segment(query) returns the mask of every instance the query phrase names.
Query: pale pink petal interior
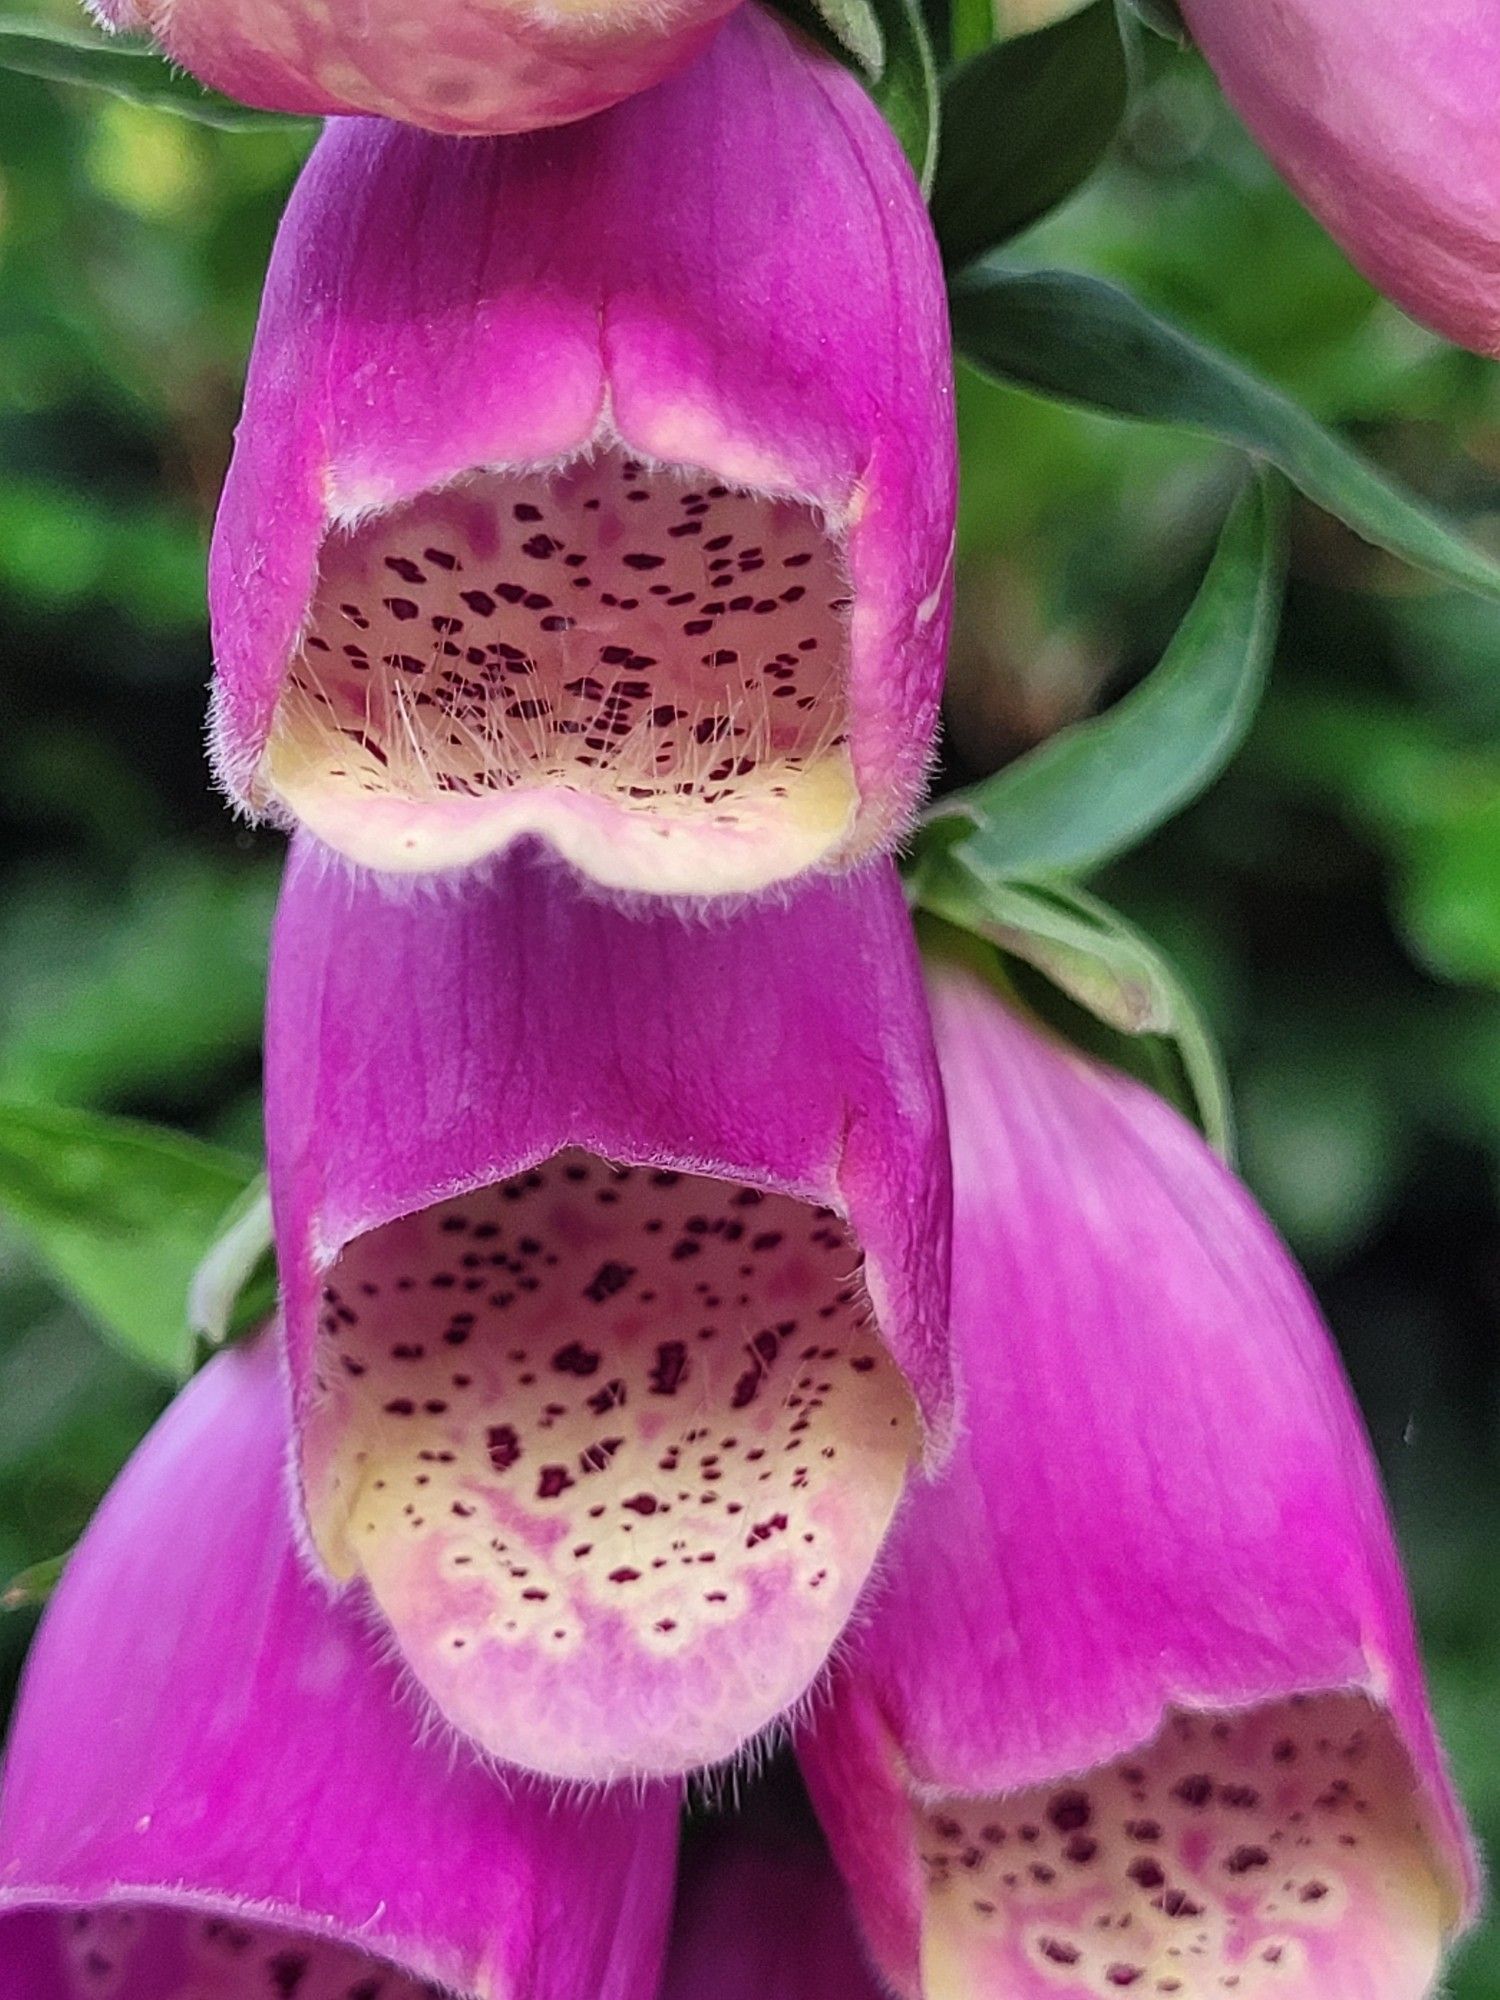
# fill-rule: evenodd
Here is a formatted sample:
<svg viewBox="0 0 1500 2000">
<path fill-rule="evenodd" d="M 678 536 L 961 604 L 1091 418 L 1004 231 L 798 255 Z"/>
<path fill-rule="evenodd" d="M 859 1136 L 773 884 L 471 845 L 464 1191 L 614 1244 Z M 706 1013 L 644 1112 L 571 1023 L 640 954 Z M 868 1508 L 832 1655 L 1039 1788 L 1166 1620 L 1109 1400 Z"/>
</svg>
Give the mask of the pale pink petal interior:
<svg viewBox="0 0 1500 2000">
<path fill-rule="evenodd" d="M 848 589 L 838 549 L 813 510 L 603 451 L 547 473 L 481 473 L 327 537 L 310 620 L 286 681 L 261 776 L 263 788 L 333 845 L 372 865 L 417 871 L 472 860 L 527 831 L 545 834 L 577 863 L 618 886 L 689 889 L 749 888 L 797 871 L 833 848 L 849 828 L 856 803 L 847 740 Z"/>
<path fill-rule="evenodd" d="M 141 1906 L 86 1909 L 27 1919 L 34 1933 L 42 1926 L 51 1936 L 36 1936 L 35 2000 L 440 2000 L 440 1989 L 346 1946 L 232 1918 Z"/>
<path fill-rule="evenodd" d="M 357 1238 L 336 1263 L 325 1297 L 319 1367 L 325 1394 L 310 1423 L 307 1462 L 315 1531 L 335 1572 L 365 1575 L 411 1667 L 450 1721 L 502 1758 L 563 1777 L 675 1772 L 728 1757 L 806 1692 L 864 1585 L 920 1442 L 912 1399 L 873 1322 L 856 1244 L 831 1210 L 708 1177 L 612 1165 L 570 1152 L 519 1177 Z"/>
<path fill-rule="evenodd" d="M 1174 1717 L 1151 1747 L 1079 1780 L 990 1800 L 948 1800 L 920 1815 L 919 1841 L 927 1883 L 922 1972 L 927 2000 L 1118 2000 L 1122 1994 L 1208 2000 L 1419 2000 L 1436 1976 L 1447 1912 L 1410 1767 L 1386 1715 L 1362 1696 L 1335 1694 L 1275 1704 L 1245 1714 Z"/>
</svg>

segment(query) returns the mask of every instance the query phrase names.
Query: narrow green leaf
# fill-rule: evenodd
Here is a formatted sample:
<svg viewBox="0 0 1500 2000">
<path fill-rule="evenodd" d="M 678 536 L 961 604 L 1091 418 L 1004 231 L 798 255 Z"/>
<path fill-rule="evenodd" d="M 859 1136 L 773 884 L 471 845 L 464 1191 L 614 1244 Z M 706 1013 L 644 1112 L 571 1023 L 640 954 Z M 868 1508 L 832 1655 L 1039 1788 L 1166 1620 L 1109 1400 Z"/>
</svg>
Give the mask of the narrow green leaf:
<svg viewBox="0 0 1500 2000">
<path fill-rule="evenodd" d="M 220 1220 L 217 1236 L 192 1277 L 186 1309 L 190 1330 L 212 1345 L 217 1346 L 263 1323 L 275 1309 L 277 1290 L 270 1198 L 266 1175 L 261 1174 L 244 1189 Z"/>
<path fill-rule="evenodd" d="M 870 0 L 816 0 L 818 11 L 832 33 L 870 78 L 879 78 L 885 66 L 885 41 L 875 9 Z"/>
<path fill-rule="evenodd" d="M 931 192 L 938 153 L 940 112 L 936 66 L 923 17 L 915 0 L 873 0 L 885 46 L 885 64 L 871 91 L 901 143 L 925 195 Z"/>
<path fill-rule="evenodd" d="M 0 1208 L 116 1344 L 159 1373 L 180 1380 L 191 1363 L 191 1340 L 187 1318 L 188 1287 L 229 1205 L 254 1177 L 253 1165 L 192 1138 L 145 1124 L 50 1106 L 0 1104 Z"/>
<path fill-rule="evenodd" d="M 0 18 L 0 67 L 50 81 L 98 88 L 124 100 L 222 129 L 241 130 L 309 123 L 280 114 L 251 108 L 201 86 L 192 77 L 176 69 L 148 43 L 125 37 L 108 39 L 34 19 Z"/>
<path fill-rule="evenodd" d="M 1473 546 L 1435 512 L 1370 464 L 1290 399 L 1234 362 L 1152 313 L 1125 291 L 1098 278 L 1061 271 L 1014 271 L 986 261 L 961 273 L 951 288 L 955 333 L 960 350 L 981 369 L 1050 396 L 1121 417 L 1182 425 L 1230 443 L 1278 466 L 1302 492 L 1374 545 L 1468 588 L 1500 598 L 1500 563 Z"/>
<path fill-rule="evenodd" d="M 56 1589 L 70 1556 L 70 1552 L 47 1559 L 30 1566 L 13 1576 L 0 1591 L 0 1612 L 8 1613 L 43 1606 Z"/>
<path fill-rule="evenodd" d="M 879 78 L 885 66 L 885 42 L 873 0 L 776 0 L 778 11 L 847 66 L 851 59 L 869 85 Z"/>
<path fill-rule="evenodd" d="M 1095 0 L 1080 13 L 992 46 L 960 65 L 944 82 L 941 100 L 942 138 L 932 196 L 933 220 L 946 262 L 955 269 L 1010 239 L 1070 195 L 1093 171 L 1116 132 L 1126 104 L 1129 78 L 1113 0 Z"/>
<path fill-rule="evenodd" d="M 919 907 L 992 944 L 1035 970 L 1081 1011 L 1081 1017 L 1056 1023 L 1088 1049 L 1130 1071 L 1179 1104 L 1224 1158 L 1233 1155 L 1233 1120 L 1226 1080 L 1213 1038 L 1191 994 L 1162 952 L 1118 913 L 1074 885 L 997 879 L 982 874 L 955 853 L 936 854 L 919 868 L 912 890 Z M 1090 1019 L 1115 1032 L 1113 1037 L 1086 1031 Z"/>
<path fill-rule="evenodd" d="M 1189 32 L 1176 0 L 1122 0 L 1125 8 L 1155 33 L 1184 48 L 1190 40 Z"/>
<path fill-rule="evenodd" d="M 1237 501 L 1200 590 L 1157 668 L 1136 688 L 1101 716 L 1063 730 L 991 779 L 938 801 L 931 816 L 934 823 L 960 818 L 972 825 L 951 850 L 988 876 L 1005 877 L 1091 869 L 1132 846 L 1200 794 L 1217 777 L 1241 743 L 1259 702 L 1274 649 L 1285 573 L 1284 507 L 1279 483 L 1262 474 Z"/>
</svg>

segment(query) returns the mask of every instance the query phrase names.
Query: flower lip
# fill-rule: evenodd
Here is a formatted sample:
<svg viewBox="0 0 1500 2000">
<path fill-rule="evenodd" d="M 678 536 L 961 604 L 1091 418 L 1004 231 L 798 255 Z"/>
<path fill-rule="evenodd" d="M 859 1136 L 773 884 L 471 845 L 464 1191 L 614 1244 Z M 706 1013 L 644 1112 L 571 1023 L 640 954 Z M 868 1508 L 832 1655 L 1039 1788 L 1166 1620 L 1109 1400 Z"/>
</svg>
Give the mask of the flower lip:
<svg viewBox="0 0 1500 2000">
<path fill-rule="evenodd" d="M 624 888 L 749 890 L 821 862 L 849 837 L 857 795 L 849 752 L 848 623 L 852 600 L 837 537 L 806 504 L 735 490 L 708 472 L 650 464 L 613 445 L 535 473 L 480 473 L 328 531 L 310 612 L 287 674 L 255 783 L 258 795 L 356 860 L 387 869 L 423 872 L 474 860 L 530 832 L 542 832 L 596 879 Z"/>
<path fill-rule="evenodd" d="M 1112 2000 L 1123 1990 L 1204 2000 L 1227 1989 L 1295 2000 L 1335 2000 L 1372 1989 L 1411 2000 L 1429 1991 L 1454 1914 L 1416 1799 L 1411 1767 L 1388 1716 L 1362 1695 L 1340 1692 L 1271 1703 L 1247 1713 L 1176 1713 L 1149 1745 L 1081 1776 L 993 1798 L 946 1798 L 911 1809 L 925 1878 L 922 1936 L 923 1989 L 936 1994 L 1047 1994 L 1063 1976 L 1081 2000 Z"/>
<path fill-rule="evenodd" d="M 26 1902 L 8 1909 L 0 1894 L 0 1948 L 10 1972 L 0 1971 L 0 2000 L 53 2000 L 159 2000 L 169 1994 L 211 1993 L 215 2000 L 375 2000 L 442 2000 L 443 1988 L 345 1942 L 310 1929 L 290 1911 L 273 1919 L 230 1903 L 132 1894 L 83 1905 L 67 1894 L 52 1898 L 29 1892 Z"/>
<path fill-rule="evenodd" d="M 854 1241 L 833 1211 L 728 1180 L 609 1164 L 574 1148 L 524 1173 L 365 1234 L 344 1249 L 323 1291 L 317 1371 L 324 1388 L 305 1435 L 312 1528 L 334 1575 L 364 1574 L 405 1655 L 450 1722 L 498 1755 L 567 1779 L 667 1774 L 724 1760 L 803 1696 L 855 1605 L 921 1444 L 913 1400 L 873 1321 Z"/>
</svg>

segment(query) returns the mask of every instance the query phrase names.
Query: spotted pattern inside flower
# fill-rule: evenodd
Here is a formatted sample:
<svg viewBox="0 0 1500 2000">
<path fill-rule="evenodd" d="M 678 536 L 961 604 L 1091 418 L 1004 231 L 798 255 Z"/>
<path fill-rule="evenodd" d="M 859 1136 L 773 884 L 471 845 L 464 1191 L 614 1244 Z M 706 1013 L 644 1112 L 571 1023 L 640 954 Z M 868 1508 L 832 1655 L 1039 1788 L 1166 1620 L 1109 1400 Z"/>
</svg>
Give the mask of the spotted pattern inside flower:
<svg viewBox="0 0 1500 2000">
<path fill-rule="evenodd" d="M 344 1946 L 228 1918 L 191 1915 L 144 1908 L 79 1910 L 57 1918 L 57 1938 L 65 2000 L 440 2000 L 440 1989 Z"/>
<path fill-rule="evenodd" d="M 832 1211 L 742 1185 L 668 1171 L 621 1167 L 572 1151 L 529 1173 L 358 1238 L 339 1260 L 324 1294 L 320 1361 L 324 1395 L 308 1435 L 316 1529 L 334 1569 L 365 1574 L 412 1668 L 450 1719 L 501 1757 L 564 1777 L 678 1770 L 727 1757 L 800 1697 L 818 1673 L 868 1574 L 919 1444 L 917 1418 L 903 1378 L 880 1342 L 850 1232 Z"/>
<path fill-rule="evenodd" d="M 1331 1695 L 1276 1704 L 1241 1716 L 1176 1716 L 1150 1748 L 1077 1781 L 986 1801 L 949 1801 L 920 1816 L 919 1841 L 928 1888 L 922 1957 L 926 1989 L 947 1999 L 1119 2000 L 1123 1994 L 1203 2000 L 1419 2000 L 1436 1972 L 1442 1928 L 1441 1898 L 1408 1763 L 1385 1716 L 1359 1695 Z"/>
<path fill-rule="evenodd" d="M 630 868 L 650 867 L 652 886 L 695 887 L 692 835 L 710 835 L 723 868 L 755 869 L 785 843 L 796 866 L 837 840 L 854 809 L 845 688 L 850 597 L 837 548 L 813 511 L 604 451 L 547 474 L 481 474 L 328 537 L 309 623 L 288 673 L 266 762 L 266 782 L 298 816 L 361 860 L 413 870 L 472 857 L 525 830 L 546 832 L 607 876 L 623 834 Z"/>
</svg>

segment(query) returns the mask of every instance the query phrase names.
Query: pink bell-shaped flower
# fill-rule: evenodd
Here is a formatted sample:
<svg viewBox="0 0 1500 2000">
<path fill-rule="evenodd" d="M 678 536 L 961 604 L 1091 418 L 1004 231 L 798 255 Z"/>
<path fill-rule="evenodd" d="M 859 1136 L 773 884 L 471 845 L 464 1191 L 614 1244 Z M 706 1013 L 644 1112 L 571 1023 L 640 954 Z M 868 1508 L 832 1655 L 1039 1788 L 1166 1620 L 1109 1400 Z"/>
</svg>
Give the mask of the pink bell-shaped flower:
<svg viewBox="0 0 1500 2000">
<path fill-rule="evenodd" d="M 1426 0 L 1410 6 L 1367 0 L 1183 0 L 1183 14 L 1233 102 L 1286 179 L 1370 279 L 1408 312 L 1460 344 L 1500 356 L 1500 11 L 1491 0 Z"/>
<path fill-rule="evenodd" d="M 1177 1114 L 1148 1091 L 1064 1048 L 1014 1014 L 979 972 L 943 962 L 932 975 L 936 1030 L 952 1117 L 955 1182 L 955 1359 L 964 1389 L 964 1432 L 947 1473 L 911 1494 L 888 1552 L 885 1589 L 854 1637 L 805 1735 L 803 1765 L 881 1968 L 905 2000 L 1113 2000 L 1119 1994 L 1199 2000 L 1419 2000 L 1475 1893 L 1472 1855 L 1429 1718 L 1402 1579 L 1368 1445 L 1328 1335 L 1296 1270 L 1243 1190 Z"/>
<path fill-rule="evenodd" d="M 211 561 L 217 767 L 232 797 L 379 869 L 418 873 L 470 863 L 536 833 L 605 885 L 667 893 L 743 891 L 870 856 L 894 843 L 909 818 L 930 754 L 948 620 L 955 486 L 951 362 L 939 261 L 921 196 L 885 120 L 852 77 L 778 19 L 746 6 L 685 75 L 582 126 L 531 137 L 458 144 L 379 122 L 337 122 L 322 139 L 291 202 L 274 258 Z"/>
<path fill-rule="evenodd" d="M 947 1432 L 948 1183 L 945 1129 L 920 973 L 899 883 L 888 862 L 695 922 L 663 903 L 620 909 L 548 856 L 527 852 L 415 894 L 297 843 L 273 943 L 267 1050 L 267 1135 L 303 1493 L 313 1548 L 336 1582 L 364 1580 L 394 1645 L 448 1723 L 503 1760 L 557 1776 L 591 1780 L 679 1772 L 730 1757 L 805 1697 L 850 1615 L 925 1446 L 939 1450 Z"/>
<path fill-rule="evenodd" d="M 503 1783 L 464 1748 L 428 1733 L 395 1668 L 360 1619 L 307 1579 L 293 1543 L 285 1478 L 287 1415 L 274 1344 L 266 1338 L 214 1360 L 173 1405 L 121 1476 L 70 1562 L 29 1658 L 0 1790 L 0 2000 L 594 2000 L 655 2000 L 675 1865 L 677 1792 L 661 1785 L 583 1799 L 513 1775 Z"/>
<path fill-rule="evenodd" d="M 89 0 L 90 9 L 106 28 L 153 33 L 171 59 L 220 90 L 251 104 L 294 114 L 373 113 L 441 133 L 464 135 L 520 132 L 584 118 L 662 80 L 689 62 L 704 45 L 734 0 L 591 0 L 591 4 L 522 5 L 520 0 Z"/>
</svg>

